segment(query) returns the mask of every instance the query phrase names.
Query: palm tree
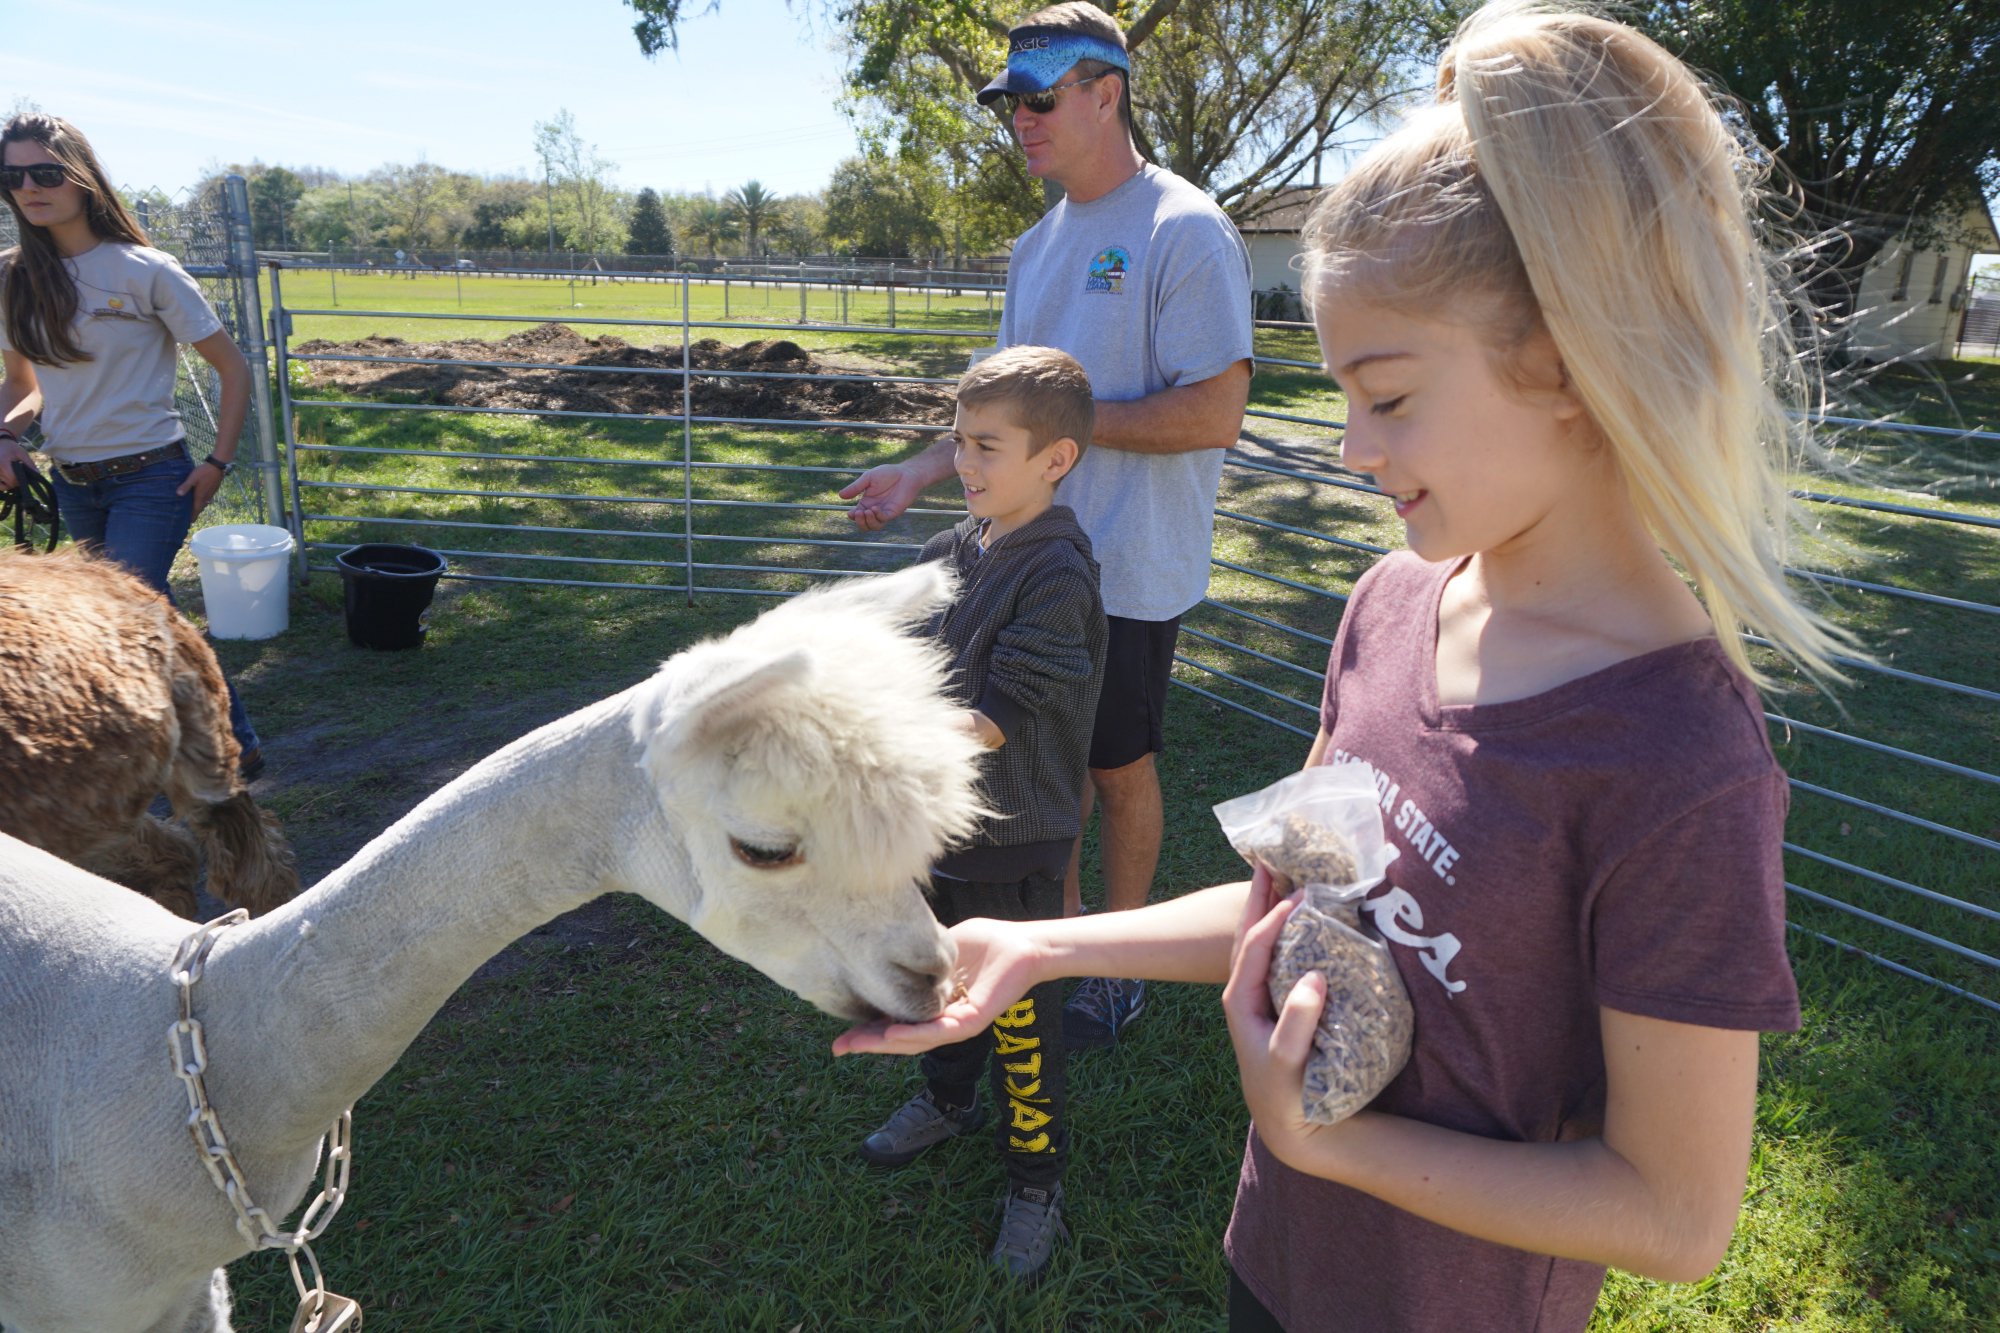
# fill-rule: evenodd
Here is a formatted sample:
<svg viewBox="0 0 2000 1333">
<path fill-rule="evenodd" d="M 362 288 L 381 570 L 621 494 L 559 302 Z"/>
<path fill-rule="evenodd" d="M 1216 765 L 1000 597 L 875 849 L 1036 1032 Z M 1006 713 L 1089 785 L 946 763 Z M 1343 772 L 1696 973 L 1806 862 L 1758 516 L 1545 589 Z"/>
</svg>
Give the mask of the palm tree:
<svg viewBox="0 0 2000 1333">
<path fill-rule="evenodd" d="M 688 229 L 691 234 L 707 243 L 709 257 L 715 258 L 720 243 L 736 239 L 738 235 L 737 218 L 733 209 L 711 199 L 701 199 L 694 204 Z"/>
<path fill-rule="evenodd" d="M 759 232 L 775 217 L 779 204 L 778 198 L 770 193 L 757 180 L 751 180 L 743 186 L 726 192 L 725 201 L 731 213 L 743 226 L 746 232 L 749 255 L 753 259 L 757 257 Z"/>
</svg>

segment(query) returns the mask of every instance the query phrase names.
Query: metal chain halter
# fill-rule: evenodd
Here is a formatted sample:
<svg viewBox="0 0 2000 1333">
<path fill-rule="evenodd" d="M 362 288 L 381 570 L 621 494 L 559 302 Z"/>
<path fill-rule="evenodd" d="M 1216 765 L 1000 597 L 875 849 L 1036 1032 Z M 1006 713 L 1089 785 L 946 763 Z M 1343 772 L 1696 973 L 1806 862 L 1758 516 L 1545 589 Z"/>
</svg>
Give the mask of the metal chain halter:
<svg viewBox="0 0 2000 1333">
<path fill-rule="evenodd" d="M 200 926 L 181 942 L 170 968 L 179 996 L 180 1018 L 169 1027 L 168 1040 L 176 1076 L 184 1083 L 188 1104 L 187 1128 L 207 1173 L 234 1210 L 236 1229 L 255 1250 L 284 1249 L 303 1304 L 297 1328 L 321 1329 L 321 1315 L 331 1313 L 333 1301 L 353 1309 L 353 1327 L 359 1327 L 359 1307 L 325 1290 L 322 1273 L 310 1244 L 324 1232 L 346 1198 L 351 1168 L 351 1105 L 345 1109 L 322 1138 L 318 1152 L 324 1164 L 324 1183 L 318 1195 L 306 1206 L 296 1230 L 287 1233 L 274 1224 L 268 1213 L 251 1200 L 244 1172 L 230 1148 L 206 1090 L 203 1076 L 208 1062 L 201 1023 L 193 1016 L 192 993 L 220 931 L 248 919 L 247 912 L 239 908 Z M 313 1279 L 309 1288 L 300 1261 L 302 1253 Z M 344 1318 L 337 1318 L 324 1327 L 349 1326 Z"/>
</svg>

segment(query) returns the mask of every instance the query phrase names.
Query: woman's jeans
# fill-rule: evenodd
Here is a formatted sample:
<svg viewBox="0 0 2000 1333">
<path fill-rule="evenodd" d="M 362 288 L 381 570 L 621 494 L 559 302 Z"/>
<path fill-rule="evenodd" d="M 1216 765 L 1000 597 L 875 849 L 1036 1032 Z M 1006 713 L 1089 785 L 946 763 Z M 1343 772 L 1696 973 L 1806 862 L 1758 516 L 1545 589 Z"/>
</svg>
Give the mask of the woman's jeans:
<svg viewBox="0 0 2000 1333">
<path fill-rule="evenodd" d="M 102 555 L 126 567 L 173 602 L 167 575 L 191 528 L 193 496 L 175 494 L 196 466 L 186 456 L 154 463 L 138 470 L 80 485 L 69 482 L 57 468 L 52 479 L 63 524 L 75 541 L 96 546 Z M 261 743 L 233 685 L 228 683 L 230 726 L 244 754 L 257 749 Z"/>
</svg>

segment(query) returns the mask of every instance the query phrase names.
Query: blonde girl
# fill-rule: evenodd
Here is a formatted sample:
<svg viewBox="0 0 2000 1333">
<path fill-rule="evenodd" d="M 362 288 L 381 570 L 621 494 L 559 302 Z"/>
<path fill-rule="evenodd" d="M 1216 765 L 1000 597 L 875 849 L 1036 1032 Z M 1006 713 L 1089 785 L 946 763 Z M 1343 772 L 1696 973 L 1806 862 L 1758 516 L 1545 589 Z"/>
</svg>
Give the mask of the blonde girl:
<svg viewBox="0 0 2000 1333">
<path fill-rule="evenodd" d="M 64 119 L 25 112 L 0 125 L 0 190 L 16 221 L 20 244 L 0 256 L 0 489 L 14 488 L 17 468 L 33 464 L 21 437 L 38 422 L 64 527 L 77 541 L 94 546 L 172 599 L 166 576 L 196 516 L 213 499 L 233 464 L 253 379 L 246 362 L 193 281 L 170 255 L 155 248 L 124 206 L 83 133 Z M 214 448 L 199 461 L 190 456 L 174 398 L 177 343 L 189 343 L 216 371 L 220 389 Z M 231 686 L 231 723 L 246 778 L 262 768 L 259 738 Z"/>
<path fill-rule="evenodd" d="M 1326 362 L 1350 401 L 1342 459 L 1390 493 L 1409 542 L 1360 579 L 1334 645 L 1311 764 L 1354 759 L 1370 768 L 1399 858 L 1366 907 L 1392 949 L 1418 1014 L 1412 1062 L 1369 1109 L 1334 1127 L 1301 1120 L 1302 1069 L 1325 987 L 1310 975 L 1273 1014 L 1263 980 L 1289 906 L 1262 875 L 1133 912 L 1030 924 L 968 923 L 954 930 L 968 995 L 927 1026 L 855 1029 L 835 1049 L 909 1051 L 987 1023 L 1006 1001 L 1050 977 L 1095 974 L 1225 982 L 1224 1007 L 1253 1124 L 1229 1232 L 1232 1327 L 1301 1330 L 1583 1329 L 1609 1265 L 1667 1280 L 1695 1280 L 1719 1263 L 1737 1220 L 1750 1148 L 1760 1031 L 1795 1027 L 1798 1002 L 1785 951 L 1781 837 L 1787 801 L 1738 631 L 1752 627 L 1811 673 L 1829 676 L 1843 637 L 1793 601 L 1784 577 L 1786 416 L 1770 385 L 1788 363 L 1785 318 L 1751 220 L 1749 160 L 1691 72 L 1640 33 L 1594 16 L 1500 3 L 1468 18 L 1443 59 L 1437 102 L 1367 157 L 1318 207 L 1309 230 L 1313 308 Z"/>
</svg>

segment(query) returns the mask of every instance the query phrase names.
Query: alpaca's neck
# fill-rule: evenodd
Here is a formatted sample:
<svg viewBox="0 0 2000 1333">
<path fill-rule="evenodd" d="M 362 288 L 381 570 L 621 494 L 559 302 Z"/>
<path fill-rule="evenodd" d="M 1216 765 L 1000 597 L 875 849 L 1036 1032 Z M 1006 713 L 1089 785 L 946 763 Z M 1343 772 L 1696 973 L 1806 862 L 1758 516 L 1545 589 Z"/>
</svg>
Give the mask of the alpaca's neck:
<svg viewBox="0 0 2000 1333">
<path fill-rule="evenodd" d="M 313 1142 L 339 1112 L 382 1076 L 445 1001 L 487 959 L 530 929 L 608 889 L 623 887 L 620 869 L 635 852 L 677 859 L 679 850 L 665 845 L 654 795 L 643 781 L 628 720 L 630 692 L 552 724 L 495 754 L 420 805 L 311 891 L 270 915 L 224 933 L 196 993 L 196 1011 L 208 1028 L 211 1093 L 231 1139 L 279 1155 Z"/>
</svg>

